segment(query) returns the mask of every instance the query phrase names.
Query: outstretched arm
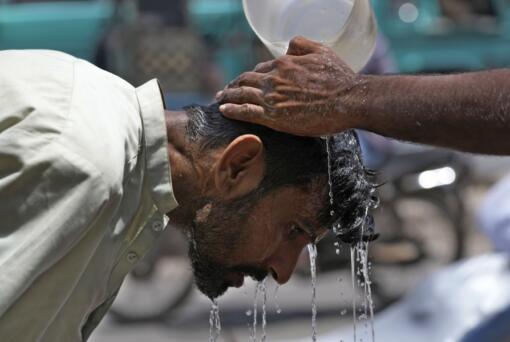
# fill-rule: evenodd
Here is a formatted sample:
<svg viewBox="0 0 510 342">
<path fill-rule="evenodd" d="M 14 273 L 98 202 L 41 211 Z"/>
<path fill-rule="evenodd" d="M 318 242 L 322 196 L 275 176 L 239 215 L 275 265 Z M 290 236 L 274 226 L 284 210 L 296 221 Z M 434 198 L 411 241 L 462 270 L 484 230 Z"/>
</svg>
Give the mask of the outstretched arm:
<svg viewBox="0 0 510 342">
<path fill-rule="evenodd" d="M 499 70 L 453 75 L 425 76 L 364 76 L 355 74 L 332 50 L 318 43 L 299 37 L 291 42 L 287 55 L 270 62 L 259 64 L 254 71 L 243 74 L 218 95 L 218 100 L 224 104 L 221 109 L 225 115 L 231 118 L 265 125 L 277 130 L 299 135 L 318 136 L 332 134 L 351 128 L 362 128 L 397 139 L 452 148 L 475 153 L 498 154 L 510 154 L 510 141 L 508 137 L 510 126 L 510 70 Z"/>
<path fill-rule="evenodd" d="M 482 72 L 453 75 L 431 76 L 366 76 L 365 88 L 351 111 L 358 119 L 358 127 L 388 136 L 403 140 L 451 148 L 474 153 L 510 155 L 510 70 L 495 70 Z"/>
</svg>

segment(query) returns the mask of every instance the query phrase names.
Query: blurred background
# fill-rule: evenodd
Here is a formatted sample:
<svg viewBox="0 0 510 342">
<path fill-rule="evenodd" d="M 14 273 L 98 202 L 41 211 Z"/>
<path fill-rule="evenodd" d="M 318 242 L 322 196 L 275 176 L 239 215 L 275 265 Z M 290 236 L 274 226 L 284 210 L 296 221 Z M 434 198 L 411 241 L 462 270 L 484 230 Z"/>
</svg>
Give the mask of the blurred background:
<svg viewBox="0 0 510 342">
<path fill-rule="evenodd" d="M 507 254 L 510 250 L 510 204 L 507 198 L 510 182 L 505 177 L 510 171 L 510 159 L 474 156 L 396 142 L 365 132 L 359 132 L 366 165 L 377 171 L 381 206 L 375 211 L 376 225 L 382 237 L 371 246 L 371 280 L 376 312 L 376 336 L 393 336 L 378 339 L 385 342 L 401 338 L 407 341 L 439 341 L 456 341 L 505 311 L 510 304 L 510 293 L 503 288 L 508 279 Z M 210 103 L 216 92 L 237 75 L 272 57 L 251 31 L 243 15 L 241 0 L 0 0 L 0 49 L 56 49 L 83 58 L 125 79 L 136 86 L 155 77 L 161 81 L 168 108 L 177 109 L 192 103 Z M 372 0 L 381 33 L 374 56 L 363 72 L 371 74 L 402 73 L 410 74 L 460 72 L 510 66 L 510 2 L 506 0 Z M 111 312 L 91 338 L 92 342 L 139 341 L 208 341 L 210 302 L 193 287 L 184 239 L 172 229 L 167 229 L 166 236 L 127 279 Z M 319 244 L 317 297 L 319 341 L 353 340 L 352 298 L 363 304 L 363 288 L 352 289 L 349 251 L 347 247 L 336 248 L 332 239 L 326 239 Z M 267 301 L 267 341 L 311 340 L 311 292 L 308 256 L 304 253 L 292 281 L 279 289 L 268 280 Z M 219 301 L 222 321 L 221 341 L 249 341 L 256 284 L 249 281 L 242 289 L 232 290 Z M 358 305 L 358 338 L 369 341 L 369 325 L 363 305 Z M 367 281 L 358 275 L 357 282 Z M 259 315 L 262 301 L 259 297 Z"/>
</svg>

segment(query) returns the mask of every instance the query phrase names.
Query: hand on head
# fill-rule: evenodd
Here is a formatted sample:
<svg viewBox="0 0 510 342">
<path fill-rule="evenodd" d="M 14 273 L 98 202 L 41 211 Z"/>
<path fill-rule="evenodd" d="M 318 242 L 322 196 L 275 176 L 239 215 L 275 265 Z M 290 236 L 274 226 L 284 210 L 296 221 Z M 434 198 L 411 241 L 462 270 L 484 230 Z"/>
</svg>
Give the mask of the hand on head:
<svg viewBox="0 0 510 342">
<path fill-rule="evenodd" d="M 245 121 L 267 126 L 273 129 L 296 135 L 311 136 L 321 136 L 336 133 L 356 126 L 353 115 L 349 115 L 350 103 L 357 100 L 356 95 L 362 92 L 362 79 L 347 66 L 331 49 L 320 44 L 302 37 L 296 37 L 290 42 L 287 54 L 274 60 L 257 65 L 253 71 L 242 74 L 217 95 L 217 100 L 223 104 L 219 109 L 229 118 Z"/>
</svg>

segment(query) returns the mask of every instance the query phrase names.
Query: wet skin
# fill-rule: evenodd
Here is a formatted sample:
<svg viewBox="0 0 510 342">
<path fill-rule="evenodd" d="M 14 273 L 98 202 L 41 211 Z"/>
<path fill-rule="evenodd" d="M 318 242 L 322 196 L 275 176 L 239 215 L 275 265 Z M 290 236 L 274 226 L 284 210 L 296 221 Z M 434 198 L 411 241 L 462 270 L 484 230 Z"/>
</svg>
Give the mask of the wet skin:
<svg viewBox="0 0 510 342">
<path fill-rule="evenodd" d="M 236 139 L 227 146 L 202 152 L 186 138 L 185 132 L 187 120 L 186 114 L 181 112 L 167 112 L 168 153 L 172 170 L 172 184 L 179 207 L 168 214 L 172 224 L 191 237 L 190 255 L 199 289 L 209 297 L 214 298 L 224 293 L 229 286 L 242 286 L 245 275 L 260 279 L 270 273 L 278 283 L 282 284 L 288 281 L 294 269 L 300 253 L 307 244 L 324 236 L 328 229 L 319 226 L 317 216 L 327 201 L 327 178 L 311 180 L 308 185 L 278 188 L 255 198 L 241 209 L 236 203 L 257 190 L 265 174 L 264 146 L 258 137 L 246 134 Z"/>
<path fill-rule="evenodd" d="M 322 207 L 320 186 L 314 185 L 307 189 L 289 188 L 278 190 L 260 201 L 249 216 L 243 229 L 248 232 L 247 237 L 237 245 L 233 247 L 227 257 L 217 261 L 223 264 L 231 270 L 227 275 L 226 281 L 232 286 L 240 287 L 243 283 L 244 273 L 235 270 L 244 264 L 270 273 L 279 284 L 284 284 L 290 279 L 300 254 L 304 247 L 309 243 L 315 241 L 325 235 L 327 231 L 325 228 L 320 228 L 315 217 Z"/>
</svg>

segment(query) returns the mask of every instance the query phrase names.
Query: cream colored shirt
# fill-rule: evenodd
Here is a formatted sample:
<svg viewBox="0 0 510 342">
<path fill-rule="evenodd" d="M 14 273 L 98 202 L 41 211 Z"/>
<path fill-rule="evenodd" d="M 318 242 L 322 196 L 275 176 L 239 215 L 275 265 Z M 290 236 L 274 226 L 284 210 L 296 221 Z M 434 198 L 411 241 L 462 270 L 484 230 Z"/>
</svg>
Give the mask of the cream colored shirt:
<svg viewBox="0 0 510 342">
<path fill-rule="evenodd" d="M 0 55 L 0 342 L 44 341 L 53 342 L 85 341 L 108 309 L 125 276 L 152 245 L 166 226 L 164 214 L 178 206 L 172 190 L 164 116 L 164 105 L 156 79 L 136 89 L 124 81 L 82 60 L 55 51 L 2 51 Z"/>
</svg>

